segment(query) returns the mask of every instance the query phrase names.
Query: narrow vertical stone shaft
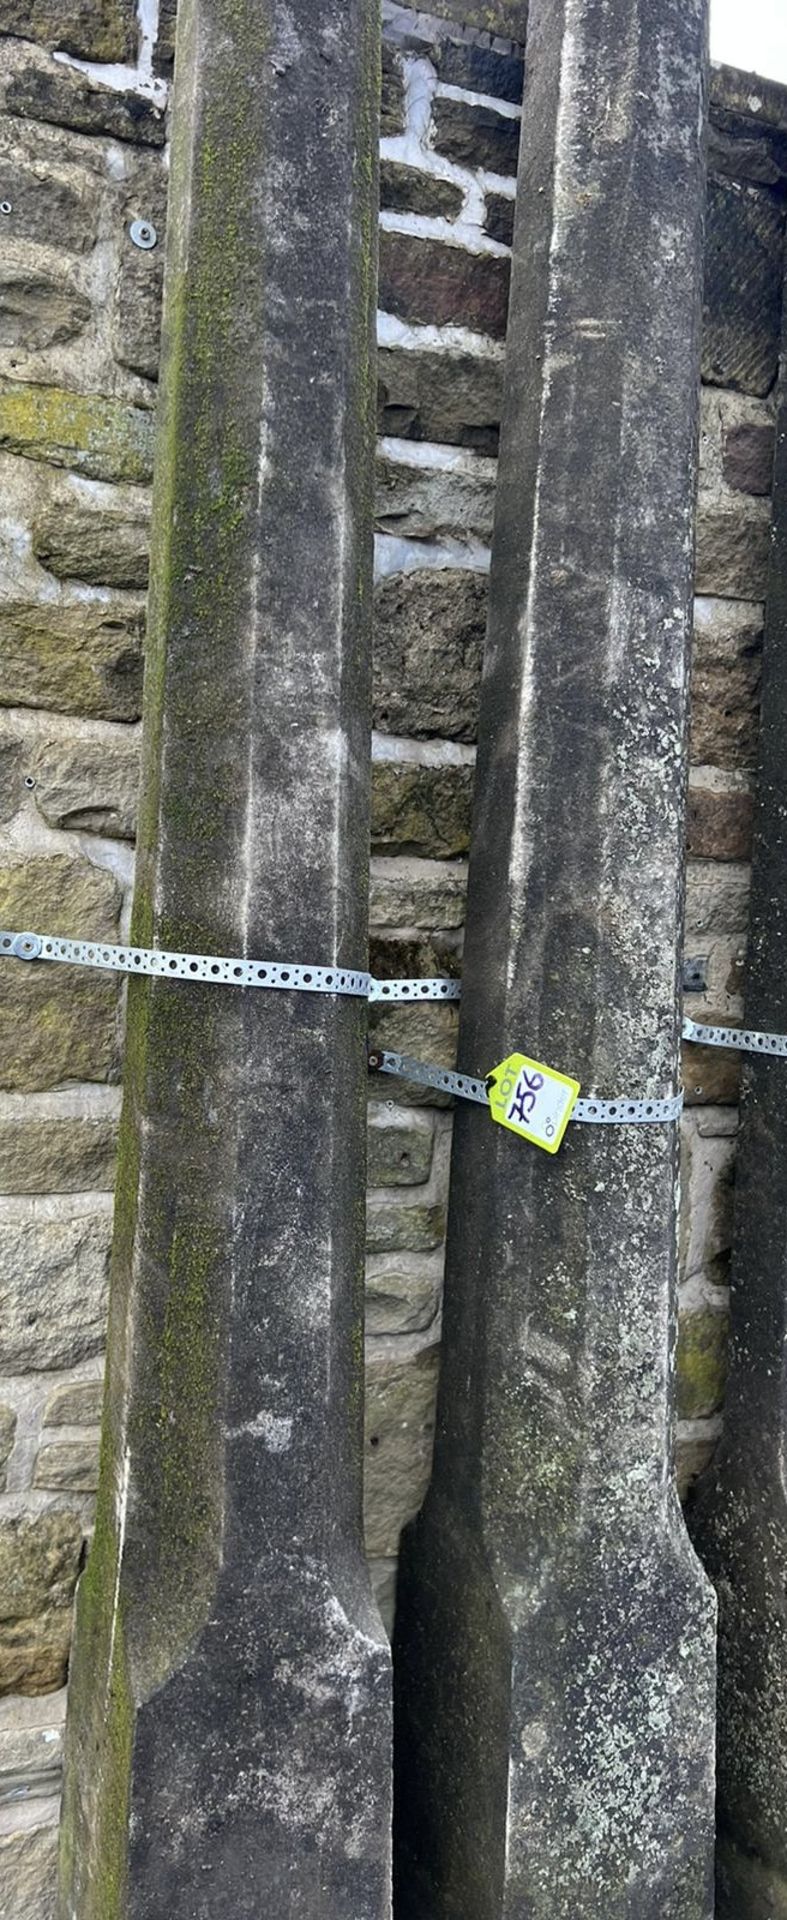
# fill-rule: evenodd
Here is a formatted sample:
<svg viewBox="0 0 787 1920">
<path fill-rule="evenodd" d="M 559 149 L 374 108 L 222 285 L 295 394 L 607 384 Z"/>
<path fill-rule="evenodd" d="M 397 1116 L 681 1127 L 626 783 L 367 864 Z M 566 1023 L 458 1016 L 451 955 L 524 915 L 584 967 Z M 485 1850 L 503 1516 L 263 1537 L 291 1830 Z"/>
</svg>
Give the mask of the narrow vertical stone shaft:
<svg viewBox="0 0 787 1920">
<path fill-rule="evenodd" d="M 731 1367 L 722 1446 L 715 1466 L 698 1494 L 691 1521 L 695 1541 L 717 1589 L 719 1606 L 718 1743 L 718 1912 L 722 1920 L 787 1920 L 787 1378 L 787 1060 L 751 1057 L 744 1068 L 736 1183 L 733 1257 Z M 747 1026 L 787 1034 L 787 549 L 787 328 L 784 333 L 778 403 L 771 556 L 764 646 L 759 765 L 745 1006 Z"/>
<path fill-rule="evenodd" d="M 362 1279 L 366 1006 L 358 999 L 154 981 L 131 983 L 101 1487 L 95 1541 L 80 1591 L 68 1733 L 61 1904 L 63 1920 L 248 1920 L 383 1920 L 390 1914 L 390 1671 L 361 1551 Z M 364 966 L 366 928 L 377 25 L 374 8 L 356 0 L 180 0 L 143 771 L 134 940 L 192 951 Z"/>
<path fill-rule="evenodd" d="M 405 1548 L 394 1664 L 398 1725 L 396 1861 L 402 1920 L 702 1920 L 712 1913 L 714 1607 L 680 1517 L 671 1468 L 677 1127 L 572 1127 L 558 1157 L 549 1158 L 468 1108 L 457 1114 L 450 1211 L 443 1359 L 433 1486 Z M 573 1075 L 599 1096 L 664 1094 L 676 1088 L 687 696 L 702 252 L 706 0 L 531 0 L 508 353 L 470 877 L 460 1063 L 479 1073 L 518 1049 Z"/>
</svg>

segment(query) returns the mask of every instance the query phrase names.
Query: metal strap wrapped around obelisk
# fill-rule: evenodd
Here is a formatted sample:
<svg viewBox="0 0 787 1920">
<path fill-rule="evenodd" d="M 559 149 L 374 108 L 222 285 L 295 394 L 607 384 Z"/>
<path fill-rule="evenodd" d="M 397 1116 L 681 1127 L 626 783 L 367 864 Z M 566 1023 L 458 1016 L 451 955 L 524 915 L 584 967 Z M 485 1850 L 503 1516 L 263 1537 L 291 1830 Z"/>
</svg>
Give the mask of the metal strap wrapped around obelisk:
<svg viewBox="0 0 787 1920">
<path fill-rule="evenodd" d="M 463 1105 L 455 1119 L 435 1462 L 430 1494 L 403 1548 L 395 1644 L 396 1888 L 403 1920 L 707 1920 L 713 1913 L 714 1606 L 676 1505 L 671 1462 L 677 1175 L 677 1126 L 570 1127 L 556 1159 L 521 1147 Z M 462 1062 L 494 1062 L 502 1035 L 609 1100 L 626 1087 L 644 1100 L 677 1090 L 686 727 L 702 255 L 706 0 L 531 0 L 487 641 L 482 693 L 460 1031 Z"/>
<path fill-rule="evenodd" d="M 390 1913 L 390 1654 L 370 1591 L 361 1542 L 365 1064 L 369 764 L 378 19 L 362 0 L 180 0 L 144 728 L 144 768 L 131 948 L 177 957 L 312 954 L 358 992 L 235 992 L 202 969 L 131 980 L 112 1284 L 104 1445 L 95 1540 L 80 1589 L 68 1719 L 61 1883 L 61 1920 L 258 1920 L 387 1920 Z"/>
</svg>

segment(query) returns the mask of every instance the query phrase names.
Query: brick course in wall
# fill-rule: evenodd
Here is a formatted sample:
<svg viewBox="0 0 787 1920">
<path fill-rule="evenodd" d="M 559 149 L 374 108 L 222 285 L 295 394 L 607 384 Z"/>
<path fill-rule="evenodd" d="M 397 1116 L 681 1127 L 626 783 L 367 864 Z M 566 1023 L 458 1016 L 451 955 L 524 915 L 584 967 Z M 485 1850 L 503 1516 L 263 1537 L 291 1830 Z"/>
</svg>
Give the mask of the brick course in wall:
<svg viewBox="0 0 787 1920">
<path fill-rule="evenodd" d="M 146 217 L 163 236 L 166 202 L 165 111 L 174 6 L 162 8 L 159 42 L 140 35 L 125 0 L 57 8 L 19 0 L 0 39 L 0 199 L 6 199 L 0 303 L 0 922 L 125 938 L 133 872 L 141 675 L 162 251 L 133 248 L 129 222 Z M 443 5 L 427 16 L 384 0 L 371 931 L 373 970 L 386 974 L 459 971 L 498 429 L 522 75 L 522 6 Z M 71 1605 L 96 1485 L 111 1202 L 122 1049 L 122 986 L 101 976 L 5 970 L 0 1025 L 0 1563 L 14 1570 L 0 1591 L 0 1854 L 12 1919 L 51 1920 L 62 1712 Z M 765 88 L 759 107 L 734 75 L 714 82 L 689 813 L 686 955 L 687 1009 L 697 1017 L 740 1018 L 765 578 L 787 155 L 785 96 Z M 429 1479 L 452 1115 L 441 1099 L 386 1079 L 370 1089 L 367 1281 L 366 1530 L 375 1587 L 390 1621 L 400 1529 L 417 1508 Z M 679 1361 L 679 1477 L 684 1490 L 707 1460 L 720 1430 L 738 1077 L 735 1058 L 686 1048 Z M 376 1039 L 452 1065 L 458 1024 L 454 1007 L 373 1008 Z"/>
</svg>

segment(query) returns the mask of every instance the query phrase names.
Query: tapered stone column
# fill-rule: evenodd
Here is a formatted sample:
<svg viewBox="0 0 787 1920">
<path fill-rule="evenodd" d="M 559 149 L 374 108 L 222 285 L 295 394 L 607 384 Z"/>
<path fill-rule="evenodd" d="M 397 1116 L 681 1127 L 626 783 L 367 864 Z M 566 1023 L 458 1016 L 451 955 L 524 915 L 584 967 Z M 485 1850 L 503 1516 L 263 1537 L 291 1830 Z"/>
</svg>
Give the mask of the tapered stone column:
<svg viewBox="0 0 787 1920">
<path fill-rule="evenodd" d="M 683 1527 L 671 1474 L 677 1126 L 572 1127 L 557 1158 L 538 1152 L 468 1107 L 456 1115 L 438 1429 L 432 1490 L 405 1547 L 395 1652 L 398 1743 L 397 1869 L 401 1920 L 703 1920 L 712 1913 L 714 1604 Z M 705 0 L 531 0 L 507 364 L 464 965 L 460 1064 L 479 1073 L 519 1049 L 579 1078 L 586 1093 L 652 1096 L 674 1092 L 677 1076 L 687 675 L 699 355 L 706 15 Z"/>
<path fill-rule="evenodd" d="M 68 1920 L 292 1920 L 383 1920 L 390 1914 L 389 1660 L 361 1552 L 362 1283 L 366 1006 L 358 999 L 138 980 L 131 984 L 102 1471 L 96 1537 L 80 1590 L 69 1716 L 60 1913 Z M 354 0 L 181 0 L 146 700 L 144 773 L 133 938 L 183 950 L 364 966 L 368 813 L 373 312 L 378 54 L 375 9 Z"/>
<path fill-rule="evenodd" d="M 787 1909 L 787 1373 L 787 1060 L 752 1057 L 745 1061 L 737 1164 L 733 1258 L 731 1368 L 722 1445 L 716 1464 L 697 1497 L 691 1524 L 699 1550 L 717 1588 L 719 1605 L 718 1806 L 718 1913 L 722 1920 L 786 1920 Z M 747 1026 L 787 1034 L 787 549 L 787 335 L 785 331 L 778 405 L 771 558 L 764 648 L 760 744 L 745 1007 Z"/>
</svg>

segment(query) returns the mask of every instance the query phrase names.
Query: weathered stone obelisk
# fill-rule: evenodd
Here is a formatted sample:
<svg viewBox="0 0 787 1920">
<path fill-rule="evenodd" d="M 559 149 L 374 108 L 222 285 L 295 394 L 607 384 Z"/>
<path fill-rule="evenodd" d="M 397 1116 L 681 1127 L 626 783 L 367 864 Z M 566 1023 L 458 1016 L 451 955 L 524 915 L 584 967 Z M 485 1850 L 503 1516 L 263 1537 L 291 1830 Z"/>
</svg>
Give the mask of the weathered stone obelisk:
<svg viewBox="0 0 787 1920">
<path fill-rule="evenodd" d="M 692 1532 L 717 1589 L 719 1605 L 718 1802 L 718 1913 L 722 1920 L 787 1920 L 787 1317 L 787 1059 L 754 1056 L 745 1060 L 737 1166 L 732 1281 L 731 1367 L 722 1449 L 692 1514 Z M 773 501 L 773 529 L 764 646 L 759 765 L 745 1005 L 747 1027 L 787 1034 L 787 759 L 787 326 L 784 333 L 778 409 Z"/>
<path fill-rule="evenodd" d="M 136 980 L 131 985 L 102 1472 L 96 1538 L 80 1591 L 69 1717 L 60 1911 L 64 1920 L 291 1920 L 386 1920 L 390 1912 L 390 1672 L 361 1550 L 362 1285 L 366 1004 L 349 998 Z M 366 936 L 373 393 L 378 52 L 375 8 L 354 0 L 181 0 L 146 698 L 144 775 L 133 935 L 138 944 L 363 968 Z"/>
<path fill-rule="evenodd" d="M 712 1913 L 714 1606 L 680 1518 L 671 1469 L 677 1126 L 575 1127 L 552 1159 L 467 1108 L 456 1116 L 437 1443 L 431 1493 L 405 1547 L 395 1650 L 398 1898 L 401 1920 L 704 1920 Z M 519 1050 L 579 1078 L 586 1093 L 648 1097 L 674 1092 L 677 1076 L 686 710 L 702 257 L 706 0 L 531 0 L 507 364 L 464 965 L 460 1065 L 477 1074 Z"/>
</svg>

